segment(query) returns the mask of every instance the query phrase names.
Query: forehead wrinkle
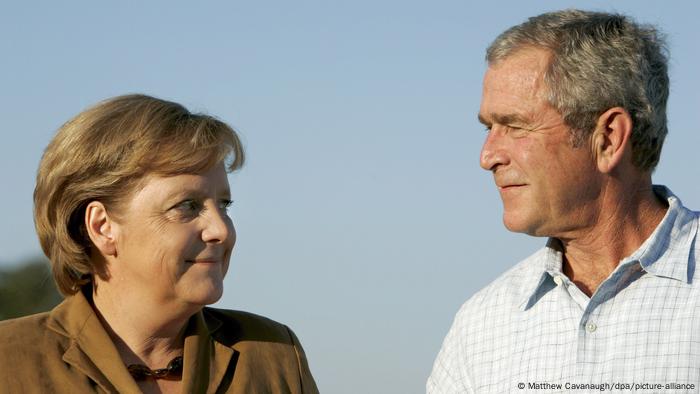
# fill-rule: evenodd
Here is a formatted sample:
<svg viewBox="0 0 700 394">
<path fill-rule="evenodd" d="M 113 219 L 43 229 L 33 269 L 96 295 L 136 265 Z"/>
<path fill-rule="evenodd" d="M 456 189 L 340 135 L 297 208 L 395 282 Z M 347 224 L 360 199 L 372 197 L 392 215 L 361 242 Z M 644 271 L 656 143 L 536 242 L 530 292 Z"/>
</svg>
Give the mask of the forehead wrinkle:
<svg viewBox="0 0 700 394">
<path fill-rule="evenodd" d="M 516 52 L 496 63 L 489 65 L 484 78 L 484 82 L 489 82 L 493 90 L 499 91 L 506 95 L 511 94 L 513 87 L 520 87 L 518 94 L 523 98 L 547 98 L 548 92 L 545 76 L 551 61 L 552 53 L 546 50 L 535 48 L 525 48 Z"/>
<path fill-rule="evenodd" d="M 500 114 L 493 112 L 486 115 L 486 118 L 481 114 L 478 115 L 479 122 L 487 126 L 491 126 L 492 124 L 507 125 L 511 125 L 516 124 L 525 125 L 531 123 L 530 119 L 527 118 L 521 114 L 515 113 Z"/>
<path fill-rule="evenodd" d="M 525 124 L 529 122 L 526 118 L 519 114 L 515 113 L 502 114 L 492 113 L 491 117 L 496 123 L 504 125 L 517 124 Z"/>
</svg>

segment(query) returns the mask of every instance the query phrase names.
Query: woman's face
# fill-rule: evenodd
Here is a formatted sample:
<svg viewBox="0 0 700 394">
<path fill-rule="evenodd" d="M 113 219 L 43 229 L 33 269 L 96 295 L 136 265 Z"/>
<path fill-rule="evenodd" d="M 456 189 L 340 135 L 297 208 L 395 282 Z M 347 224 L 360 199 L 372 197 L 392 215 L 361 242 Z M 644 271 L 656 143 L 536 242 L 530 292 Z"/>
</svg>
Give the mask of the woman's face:
<svg viewBox="0 0 700 394">
<path fill-rule="evenodd" d="M 143 188 L 137 192 L 121 211 L 114 227 L 116 231 L 116 255 L 108 268 L 111 279 L 122 284 L 121 291 L 133 291 L 161 305 L 183 304 L 190 305 L 206 305 L 216 302 L 223 294 L 223 281 L 235 241 L 235 231 L 227 210 L 231 198 L 229 186 L 223 162 L 206 172 L 168 177 L 150 176 L 145 179 Z"/>
</svg>

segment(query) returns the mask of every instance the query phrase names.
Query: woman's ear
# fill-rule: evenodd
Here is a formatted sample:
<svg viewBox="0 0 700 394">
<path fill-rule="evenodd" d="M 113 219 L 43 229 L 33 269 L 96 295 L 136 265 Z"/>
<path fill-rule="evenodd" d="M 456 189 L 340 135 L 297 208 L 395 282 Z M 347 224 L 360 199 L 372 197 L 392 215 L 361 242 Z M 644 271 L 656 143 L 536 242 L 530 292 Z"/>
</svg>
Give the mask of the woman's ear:
<svg viewBox="0 0 700 394">
<path fill-rule="evenodd" d="M 116 234 L 116 223 L 109 215 L 104 204 L 98 201 L 92 201 L 87 206 L 85 212 L 85 224 L 89 238 L 104 257 L 111 256 L 116 257 L 117 253 Z"/>
<path fill-rule="evenodd" d="M 633 122 L 631 116 L 624 108 L 618 107 L 614 107 L 609 109 L 599 116 L 591 141 L 593 152 L 595 156 L 598 169 L 604 173 L 610 173 L 621 164 L 627 155 L 631 161 L 631 150 L 630 139 L 633 127 Z"/>
</svg>

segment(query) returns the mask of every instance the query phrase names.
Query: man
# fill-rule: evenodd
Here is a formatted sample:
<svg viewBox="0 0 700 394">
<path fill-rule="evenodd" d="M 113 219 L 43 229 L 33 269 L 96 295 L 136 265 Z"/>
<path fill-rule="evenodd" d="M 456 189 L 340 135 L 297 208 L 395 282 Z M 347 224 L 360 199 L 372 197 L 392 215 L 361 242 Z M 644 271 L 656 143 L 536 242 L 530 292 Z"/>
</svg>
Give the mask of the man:
<svg viewBox="0 0 700 394">
<path fill-rule="evenodd" d="M 504 205 L 503 221 L 508 230 L 549 238 L 545 247 L 521 262 L 466 302 L 459 311 L 440 351 L 427 384 L 428 393 L 506 393 L 520 390 L 571 391 L 647 390 L 651 392 L 697 391 L 700 377 L 700 278 L 695 269 L 700 252 L 699 213 L 688 210 L 665 186 L 652 186 L 651 173 L 658 162 L 666 131 L 666 107 L 668 92 L 667 60 L 662 40 L 653 27 L 636 24 L 624 15 L 567 10 L 539 15 L 502 33 L 488 49 L 479 120 L 489 129 L 481 154 L 481 167 L 492 172 Z"/>
</svg>

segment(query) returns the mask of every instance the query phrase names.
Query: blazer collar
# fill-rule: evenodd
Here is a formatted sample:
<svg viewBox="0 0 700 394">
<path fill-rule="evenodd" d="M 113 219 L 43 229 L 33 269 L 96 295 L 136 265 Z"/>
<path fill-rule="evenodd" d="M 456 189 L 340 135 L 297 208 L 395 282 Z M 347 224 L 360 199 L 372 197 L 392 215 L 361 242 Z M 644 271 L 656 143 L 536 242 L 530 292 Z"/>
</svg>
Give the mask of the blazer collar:
<svg viewBox="0 0 700 394">
<path fill-rule="evenodd" d="M 70 339 L 70 343 L 63 355 L 64 361 L 82 372 L 95 382 L 105 391 L 111 393 L 140 393 L 140 389 L 128 372 L 121 359 L 116 348 L 83 293 L 79 292 L 68 297 L 51 312 L 47 324 L 48 328 Z M 221 321 L 215 318 L 212 314 L 199 311 L 190 320 L 187 327 L 184 347 L 183 388 L 182 393 L 214 393 L 223 380 L 235 352 L 231 347 L 217 340 L 217 332 L 222 325 Z M 239 331 L 234 327 L 233 333 Z"/>
<path fill-rule="evenodd" d="M 60 334 L 70 338 L 70 343 L 63 356 L 64 361 L 81 371 L 108 392 L 119 393 L 140 393 L 139 388 L 126 369 L 114 345 L 82 292 L 69 297 L 52 311 L 48 320 L 48 328 Z"/>
</svg>

